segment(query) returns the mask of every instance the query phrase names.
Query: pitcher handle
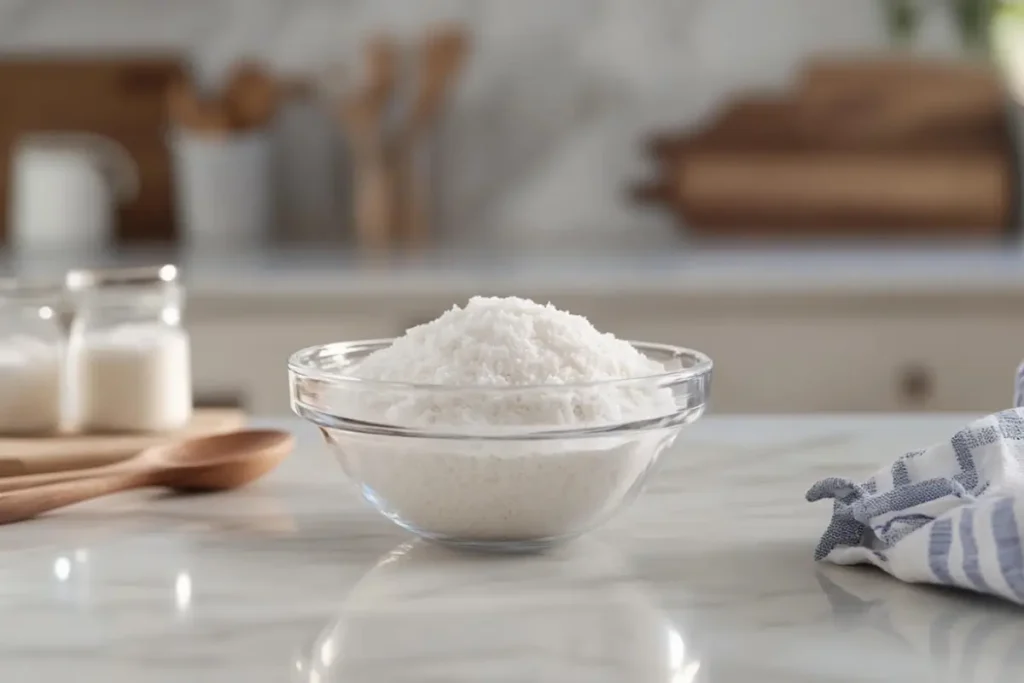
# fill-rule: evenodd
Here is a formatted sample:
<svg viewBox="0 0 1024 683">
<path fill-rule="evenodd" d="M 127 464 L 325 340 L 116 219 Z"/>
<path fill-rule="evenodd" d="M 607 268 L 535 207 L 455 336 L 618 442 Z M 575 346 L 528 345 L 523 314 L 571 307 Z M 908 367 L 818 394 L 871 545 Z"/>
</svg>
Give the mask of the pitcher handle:
<svg viewBox="0 0 1024 683">
<path fill-rule="evenodd" d="M 127 203 L 137 198 L 141 184 L 138 165 L 127 149 L 117 141 L 102 135 L 90 133 L 68 132 L 66 133 L 33 133 L 21 138 L 18 144 L 52 146 L 66 148 L 77 148 L 87 151 L 94 156 L 101 171 L 108 181 L 113 195 L 119 203 Z"/>
</svg>

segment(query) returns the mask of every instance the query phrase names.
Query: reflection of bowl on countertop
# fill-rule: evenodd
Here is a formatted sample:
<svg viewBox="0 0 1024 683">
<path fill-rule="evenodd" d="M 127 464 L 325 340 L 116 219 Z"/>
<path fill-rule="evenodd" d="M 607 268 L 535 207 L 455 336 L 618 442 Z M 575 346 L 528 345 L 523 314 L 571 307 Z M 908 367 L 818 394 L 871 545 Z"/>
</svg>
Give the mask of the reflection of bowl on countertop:
<svg viewBox="0 0 1024 683">
<path fill-rule="evenodd" d="M 422 385 L 364 380 L 352 376 L 352 368 L 370 353 L 390 346 L 390 339 L 333 344 L 306 349 L 293 355 L 289 363 L 292 405 L 296 413 L 320 428 L 348 476 L 377 510 L 399 525 L 427 539 L 456 545 L 506 550 L 535 550 L 572 538 L 600 524 L 636 497 L 658 458 L 685 425 L 699 419 L 705 408 L 710 382 L 711 360 L 697 351 L 666 345 L 634 343 L 634 348 L 664 366 L 664 372 L 648 377 L 573 385 L 486 387 Z M 465 406 L 465 413 L 513 415 L 522 423 L 507 425 L 402 424 L 400 415 L 429 415 L 439 399 Z M 567 428 L 549 416 L 568 412 L 572 415 L 617 415 L 616 419 Z"/>
<path fill-rule="evenodd" d="M 699 664 L 686 656 L 684 640 L 642 587 L 634 583 L 616 553 L 601 544 L 584 541 L 551 554 L 513 557 L 456 554 L 446 549 L 419 542 L 406 543 L 388 554 L 360 580 L 346 599 L 339 617 L 322 631 L 305 658 L 296 662 L 297 681 L 328 683 L 355 680 L 405 681 L 520 680 L 561 682 L 581 680 L 645 683 L 691 680 Z"/>
</svg>

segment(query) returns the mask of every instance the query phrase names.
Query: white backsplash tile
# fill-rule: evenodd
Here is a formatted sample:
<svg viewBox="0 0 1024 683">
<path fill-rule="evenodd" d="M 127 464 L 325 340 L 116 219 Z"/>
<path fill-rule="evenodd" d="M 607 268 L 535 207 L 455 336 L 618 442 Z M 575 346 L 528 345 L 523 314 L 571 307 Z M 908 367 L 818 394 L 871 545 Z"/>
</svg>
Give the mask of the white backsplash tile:
<svg viewBox="0 0 1024 683">
<path fill-rule="evenodd" d="M 202 78 L 214 80 L 234 59 L 257 56 L 290 73 L 312 73 L 333 62 L 357 63 L 361 42 L 370 31 L 386 31 L 411 39 L 430 23 L 462 20 L 474 30 L 473 56 L 451 104 L 444 127 L 443 194 L 447 223 L 441 234 L 457 243 L 489 242 L 519 246 L 570 246 L 586 236 L 590 244 L 645 245 L 670 243 L 679 239 L 667 219 L 629 206 L 626 188 L 646 170 L 639 143 L 652 128 L 699 123 L 727 93 L 741 87 L 783 85 L 805 54 L 822 51 L 848 51 L 885 45 L 886 36 L 876 2 L 863 0 L 386 0 L 0 0 L 0 50 L 172 48 L 188 53 Z M 344 151 L 330 114 L 297 107 L 285 113 L 281 122 L 281 192 L 288 230 L 297 235 L 341 235 L 345 232 Z"/>
<path fill-rule="evenodd" d="M 841 52 L 884 45 L 886 33 L 877 2 L 833 0 L 727 0 L 723 2 L 707 2 L 699 18 L 699 28 L 692 33 L 697 68 L 713 73 L 771 82 L 782 82 L 805 55 L 821 51 Z"/>
<path fill-rule="evenodd" d="M 195 75 L 199 82 L 210 87 L 216 87 L 223 82 L 232 65 L 243 59 L 267 59 L 269 50 L 274 46 L 282 31 L 295 16 L 295 8 L 278 0 L 220 0 L 204 12 L 207 19 L 200 43 L 192 51 Z"/>
<path fill-rule="evenodd" d="M 496 198 L 496 207 L 488 224 L 490 242 L 507 247 L 529 248 L 542 243 L 548 248 L 561 250 L 624 249 L 655 249 L 679 242 L 676 230 L 663 217 L 653 212 L 640 210 L 629 202 L 627 195 L 629 178 L 641 178 L 645 170 L 638 143 L 642 135 L 637 129 L 638 118 L 629 110 L 587 121 L 559 139 L 548 154 L 541 158 L 532 173 L 526 175 L 503 196 Z"/>
<path fill-rule="evenodd" d="M 222 0 L 68 0 L 29 0 L 11 19 L 0 26 L 0 46 L 7 50 L 50 50 L 101 49 L 118 50 L 155 48 L 160 49 L 192 49 L 202 41 L 204 34 L 216 26 L 213 22 L 222 9 Z"/>
<path fill-rule="evenodd" d="M 549 45 L 553 43 L 564 43 L 567 37 L 576 34 L 601 13 L 603 0 L 561 0 L 557 2 L 546 0 L 519 0 L 512 2 L 505 0 L 476 0 L 472 4 L 472 15 L 480 42 L 485 44 L 498 55 L 506 51 L 519 52 L 533 45 Z"/>
</svg>

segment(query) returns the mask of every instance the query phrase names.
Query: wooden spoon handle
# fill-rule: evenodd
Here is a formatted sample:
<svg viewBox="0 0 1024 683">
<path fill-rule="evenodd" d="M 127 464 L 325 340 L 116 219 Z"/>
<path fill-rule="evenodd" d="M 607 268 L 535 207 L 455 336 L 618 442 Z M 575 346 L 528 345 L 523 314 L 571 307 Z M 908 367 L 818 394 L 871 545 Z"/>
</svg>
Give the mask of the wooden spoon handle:
<svg viewBox="0 0 1024 683">
<path fill-rule="evenodd" d="M 101 466 L 43 473 L 0 477 L 0 493 L 38 487 L 58 483 L 109 476 L 119 475 L 138 471 L 138 465 L 129 461 Z"/>
<path fill-rule="evenodd" d="M 0 524 L 6 524 L 30 519 L 46 512 L 136 487 L 148 485 L 151 481 L 148 473 L 132 472 L 47 485 L 0 494 Z"/>
<path fill-rule="evenodd" d="M 383 157 L 378 151 L 372 154 L 354 156 L 353 175 L 354 227 L 360 246 L 375 249 L 387 248 L 390 244 L 393 230 L 394 219 L 393 214 L 395 197 L 394 178 Z"/>
<path fill-rule="evenodd" d="M 394 166 L 399 197 L 397 234 L 406 247 L 423 247 L 428 241 L 430 226 L 430 186 L 431 182 L 430 169 L 424 166 L 422 154 L 427 151 L 423 148 L 415 149 L 408 145 L 395 150 L 395 161 Z M 422 140 L 411 144 L 423 144 Z"/>
</svg>

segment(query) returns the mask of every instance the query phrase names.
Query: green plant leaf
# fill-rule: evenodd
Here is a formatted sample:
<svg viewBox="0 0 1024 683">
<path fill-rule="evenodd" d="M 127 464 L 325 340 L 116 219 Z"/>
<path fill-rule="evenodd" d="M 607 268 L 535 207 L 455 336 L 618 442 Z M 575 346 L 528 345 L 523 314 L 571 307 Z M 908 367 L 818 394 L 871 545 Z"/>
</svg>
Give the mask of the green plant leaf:
<svg viewBox="0 0 1024 683">
<path fill-rule="evenodd" d="M 881 0 L 891 38 L 900 42 L 906 42 L 913 38 L 920 24 L 920 9 L 915 0 Z"/>
<path fill-rule="evenodd" d="M 951 8 L 956 19 L 960 32 L 961 39 L 965 47 L 972 49 L 988 49 L 993 17 L 1000 4 L 999 0 L 953 0 Z"/>
</svg>

